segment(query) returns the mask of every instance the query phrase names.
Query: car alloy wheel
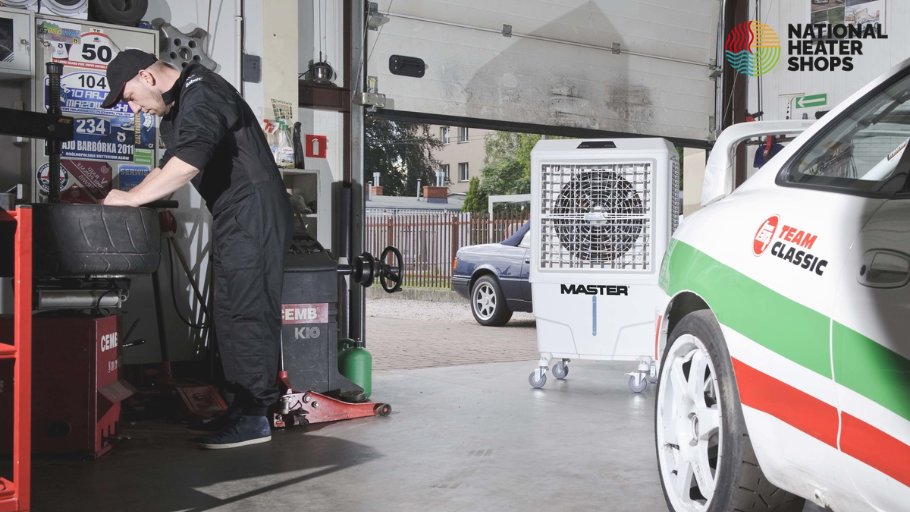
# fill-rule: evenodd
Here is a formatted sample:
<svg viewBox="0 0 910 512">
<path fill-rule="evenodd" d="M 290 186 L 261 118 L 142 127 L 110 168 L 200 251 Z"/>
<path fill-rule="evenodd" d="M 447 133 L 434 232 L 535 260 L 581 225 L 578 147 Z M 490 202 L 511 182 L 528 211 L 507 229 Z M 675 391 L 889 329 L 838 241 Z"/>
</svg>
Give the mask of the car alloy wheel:
<svg viewBox="0 0 910 512">
<path fill-rule="evenodd" d="M 717 484 L 717 476 L 723 461 L 718 456 L 722 449 L 723 437 L 720 406 L 718 402 L 718 388 L 714 366 L 702 342 L 696 337 L 687 334 L 676 339 L 668 351 L 661 374 L 661 399 L 658 404 L 658 413 L 662 419 L 658 433 L 658 452 L 661 459 L 661 475 L 677 510 L 707 510 Z"/>
<path fill-rule="evenodd" d="M 505 324 L 512 317 L 512 312 L 508 307 L 498 282 L 495 278 L 489 275 L 484 275 L 477 279 L 472 289 L 471 296 L 471 309 L 476 321 L 482 325 L 489 326 L 497 326 Z"/>
<path fill-rule="evenodd" d="M 667 504 L 673 512 L 727 512 L 733 510 L 740 512 L 797 512 L 803 510 L 804 500 L 780 489 L 767 480 L 758 464 L 744 421 L 731 358 L 720 327 L 710 310 L 701 310 L 687 314 L 672 329 L 660 368 L 655 408 L 655 435 L 659 475 Z"/>
</svg>

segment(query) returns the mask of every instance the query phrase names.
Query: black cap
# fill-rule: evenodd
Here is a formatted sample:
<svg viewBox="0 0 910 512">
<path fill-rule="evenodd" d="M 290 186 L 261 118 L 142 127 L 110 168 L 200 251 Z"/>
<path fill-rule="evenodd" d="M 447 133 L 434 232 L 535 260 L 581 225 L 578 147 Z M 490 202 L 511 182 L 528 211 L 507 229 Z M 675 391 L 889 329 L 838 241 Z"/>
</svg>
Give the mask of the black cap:
<svg viewBox="0 0 910 512">
<path fill-rule="evenodd" d="M 101 105 L 104 108 L 111 108 L 119 102 L 121 98 L 125 84 L 139 73 L 139 71 L 147 68 L 153 64 L 158 60 L 155 55 L 136 49 L 128 49 L 118 53 L 118 55 L 108 64 L 106 73 L 109 90 L 109 93 Z"/>
</svg>

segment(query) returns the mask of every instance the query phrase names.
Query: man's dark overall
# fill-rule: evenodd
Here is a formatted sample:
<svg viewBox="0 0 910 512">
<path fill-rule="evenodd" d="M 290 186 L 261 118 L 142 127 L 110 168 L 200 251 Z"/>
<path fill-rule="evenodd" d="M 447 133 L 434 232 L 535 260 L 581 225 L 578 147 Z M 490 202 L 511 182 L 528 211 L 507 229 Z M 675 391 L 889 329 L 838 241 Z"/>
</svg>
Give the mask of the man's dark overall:
<svg viewBox="0 0 910 512">
<path fill-rule="evenodd" d="M 226 380 L 237 394 L 232 409 L 243 414 L 262 416 L 279 397 L 276 383 L 279 361 L 281 323 L 280 318 L 284 258 L 289 244 L 291 212 L 285 188 L 263 132 L 249 106 L 224 79 L 200 65 L 192 64 L 183 70 L 174 88 L 169 93 L 175 104 L 161 122 L 161 136 L 167 148 L 160 167 L 173 155 L 201 170 L 192 182 L 206 202 L 213 216 L 214 296 L 215 331 Z"/>
</svg>

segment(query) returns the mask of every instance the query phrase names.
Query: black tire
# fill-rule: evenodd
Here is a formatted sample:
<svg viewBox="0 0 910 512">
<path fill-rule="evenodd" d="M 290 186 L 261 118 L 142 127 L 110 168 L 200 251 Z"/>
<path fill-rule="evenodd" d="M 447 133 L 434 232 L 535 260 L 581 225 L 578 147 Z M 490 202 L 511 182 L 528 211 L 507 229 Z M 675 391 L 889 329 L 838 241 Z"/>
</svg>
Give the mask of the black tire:
<svg viewBox="0 0 910 512">
<path fill-rule="evenodd" d="M 663 355 L 655 402 L 655 434 L 659 476 L 669 510 L 676 511 L 684 502 L 688 510 L 703 510 L 707 512 L 757 512 L 761 511 L 798 512 L 804 508 L 804 500 L 776 487 L 767 480 L 757 462 L 744 421 L 731 361 L 719 324 L 708 309 L 687 314 L 673 329 Z M 694 371 L 704 386 L 704 393 L 695 393 L 704 399 L 705 410 L 719 409 L 720 422 L 716 433 L 708 435 L 708 429 L 699 430 L 698 414 L 678 410 L 680 401 L 673 399 L 676 385 L 673 381 L 674 363 L 679 363 L 676 379 L 685 378 L 688 389 Z M 714 490 L 711 496 L 704 496 L 702 490 L 712 487 L 698 482 L 698 469 L 692 468 L 693 476 L 677 481 L 681 472 L 693 467 L 681 461 L 704 446 L 709 474 L 701 473 L 702 479 L 712 478 Z M 682 439 L 676 424 L 683 416 L 693 423 L 694 437 Z M 717 437 L 712 453 L 709 440 L 701 441 L 703 437 Z M 704 379 L 698 370 L 704 363 Z M 692 354 L 685 364 L 685 354 Z"/>
<path fill-rule="evenodd" d="M 91 20 L 127 26 L 136 26 L 146 13 L 148 6 L 148 0 L 89 0 L 89 15 Z"/>
<path fill-rule="evenodd" d="M 88 275 L 115 275 L 150 274 L 158 268 L 160 254 L 160 228 L 157 212 L 151 209 L 143 208 L 57 203 L 57 204 L 33 204 L 33 273 L 37 276 L 64 277 L 80 277 Z"/>
<path fill-rule="evenodd" d="M 480 324 L 486 326 L 501 326 L 508 322 L 513 313 L 508 306 L 504 295 L 497 279 L 490 275 L 484 275 L 477 279 L 472 287 L 471 294 L 471 311 L 476 321 Z"/>
</svg>

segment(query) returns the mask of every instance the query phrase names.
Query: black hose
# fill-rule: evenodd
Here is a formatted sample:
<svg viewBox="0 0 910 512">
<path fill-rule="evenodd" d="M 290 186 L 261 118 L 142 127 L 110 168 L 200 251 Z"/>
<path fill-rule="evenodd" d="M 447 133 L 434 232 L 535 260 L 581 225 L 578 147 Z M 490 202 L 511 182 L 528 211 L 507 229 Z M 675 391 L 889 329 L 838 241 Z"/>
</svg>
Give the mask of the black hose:
<svg viewBox="0 0 910 512">
<path fill-rule="evenodd" d="M 168 255 L 170 271 L 170 285 L 171 293 L 174 309 L 179 319 L 186 325 L 193 328 L 202 330 L 208 328 L 211 324 L 207 305 L 197 297 L 197 301 L 202 308 L 206 321 L 199 324 L 192 322 L 182 314 L 178 306 L 175 290 L 174 275 L 174 270 L 173 251 L 175 250 L 171 244 L 168 244 Z M 201 296 L 201 292 L 194 286 L 195 296 Z"/>
</svg>

